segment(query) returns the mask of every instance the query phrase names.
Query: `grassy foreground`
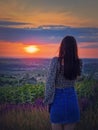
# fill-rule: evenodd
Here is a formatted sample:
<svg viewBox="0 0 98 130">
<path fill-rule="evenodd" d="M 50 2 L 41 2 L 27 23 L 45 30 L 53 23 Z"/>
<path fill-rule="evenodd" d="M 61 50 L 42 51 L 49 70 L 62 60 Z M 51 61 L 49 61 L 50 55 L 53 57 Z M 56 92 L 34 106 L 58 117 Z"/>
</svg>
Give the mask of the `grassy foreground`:
<svg viewBox="0 0 98 130">
<path fill-rule="evenodd" d="M 25 85 L 27 86 L 20 87 L 15 89 L 14 87 L 9 89 L 9 87 L 5 88 L 0 88 L 0 130 L 51 130 L 51 127 L 49 119 L 49 114 L 47 110 L 47 107 L 42 103 L 43 97 L 44 87 L 43 85 L 33 86 Z M 81 82 L 77 83 L 76 88 L 78 94 L 80 107 L 81 111 L 81 120 L 76 126 L 75 130 L 98 130 L 98 81 L 92 80 L 85 80 Z M 29 91 L 26 93 L 24 92 Z M 35 88 L 34 89 L 34 90 L 31 89 Z M 7 90 L 8 88 L 9 90 L 9 91 Z M 17 93 L 17 94 L 15 93 L 16 91 Z"/>
</svg>

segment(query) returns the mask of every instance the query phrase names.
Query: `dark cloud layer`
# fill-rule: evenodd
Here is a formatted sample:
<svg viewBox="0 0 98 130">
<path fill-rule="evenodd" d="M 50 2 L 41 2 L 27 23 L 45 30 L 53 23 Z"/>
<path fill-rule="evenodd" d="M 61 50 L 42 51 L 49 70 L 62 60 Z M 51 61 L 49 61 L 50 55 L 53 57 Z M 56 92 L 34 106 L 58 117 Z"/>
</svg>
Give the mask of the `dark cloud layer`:
<svg viewBox="0 0 98 130">
<path fill-rule="evenodd" d="M 21 25 L 30 25 L 30 23 L 18 22 L 10 21 L 0 20 L 0 26 L 11 26 L 16 25 L 14 26 Z"/>
<path fill-rule="evenodd" d="M 61 25 L 55 26 L 57 25 L 42 25 L 44 26 L 40 26 L 37 28 L 16 28 L 4 27 L 0 27 L 0 39 L 1 41 L 14 42 L 20 42 L 28 44 L 26 43 L 30 42 L 28 43 L 33 43 L 35 41 L 38 43 L 45 43 L 43 44 L 52 43 L 60 43 L 63 37 L 67 35 L 72 35 L 77 39 L 78 43 L 83 42 L 96 42 L 97 44 L 98 40 L 98 28 L 91 28 L 83 27 L 81 28 L 69 27 Z M 18 24 L 20 23 L 15 23 Z M 15 24 L 14 22 L 13 24 Z"/>
</svg>

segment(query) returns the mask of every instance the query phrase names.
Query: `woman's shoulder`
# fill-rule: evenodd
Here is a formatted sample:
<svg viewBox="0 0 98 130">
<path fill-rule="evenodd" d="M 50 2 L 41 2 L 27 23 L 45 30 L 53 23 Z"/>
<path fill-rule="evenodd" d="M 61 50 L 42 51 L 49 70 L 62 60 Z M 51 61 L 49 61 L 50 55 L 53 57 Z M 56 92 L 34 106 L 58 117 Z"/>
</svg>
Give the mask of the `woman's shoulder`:
<svg viewBox="0 0 98 130">
<path fill-rule="evenodd" d="M 58 61 L 58 56 L 57 58 L 56 56 L 52 58 L 51 61 L 52 62 L 53 62 L 57 63 Z"/>
<path fill-rule="evenodd" d="M 56 56 L 51 59 L 53 60 L 58 60 L 58 57 Z"/>
<path fill-rule="evenodd" d="M 52 58 L 50 63 L 53 65 L 56 65 L 58 62 L 58 56 L 57 58 L 56 56 Z"/>
</svg>

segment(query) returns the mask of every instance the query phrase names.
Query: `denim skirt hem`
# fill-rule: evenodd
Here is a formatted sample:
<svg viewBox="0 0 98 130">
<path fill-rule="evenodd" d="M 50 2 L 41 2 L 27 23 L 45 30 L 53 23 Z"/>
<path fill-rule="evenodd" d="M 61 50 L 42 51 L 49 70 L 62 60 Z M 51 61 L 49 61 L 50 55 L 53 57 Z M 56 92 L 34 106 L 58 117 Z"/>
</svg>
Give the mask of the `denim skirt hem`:
<svg viewBox="0 0 98 130">
<path fill-rule="evenodd" d="M 51 123 L 55 123 L 64 124 L 79 122 L 80 120 L 80 110 L 79 108 L 77 95 L 76 91 L 74 87 L 67 87 L 69 88 L 65 88 L 59 89 L 61 88 L 56 88 L 55 91 L 54 100 L 52 104 L 50 104 L 50 119 Z"/>
<path fill-rule="evenodd" d="M 81 120 L 79 119 L 79 120 L 70 121 L 66 121 L 56 122 L 52 122 L 51 120 L 51 123 L 58 124 L 66 124 L 77 123 Z"/>
</svg>

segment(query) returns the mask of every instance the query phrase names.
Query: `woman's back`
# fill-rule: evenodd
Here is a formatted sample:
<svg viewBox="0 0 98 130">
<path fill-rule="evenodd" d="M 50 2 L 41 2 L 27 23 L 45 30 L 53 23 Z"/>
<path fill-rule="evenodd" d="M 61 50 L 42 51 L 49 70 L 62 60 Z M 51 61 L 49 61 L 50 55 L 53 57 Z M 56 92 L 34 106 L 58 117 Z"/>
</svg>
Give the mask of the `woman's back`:
<svg viewBox="0 0 98 130">
<path fill-rule="evenodd" d="M 56 88 L 63 88 L 67 87 L 74 86 L 75 82 L 75 80 L 71 80 L 65 79 L 64 74 L 63 76 L 64 72 L 64 66 L 62 62 L 62 65 L 61 72 L 59 72 L 60 70 L 60 64 L 58 56 L 57 58 L 56 56 L 54 62 L 58 62 L 54 64 L 57 64 L 56 68 L 56 72 L 55 85 Z M 53 70 L 52 69 L 52 71 L 53 71 Z"/>
</svg>

